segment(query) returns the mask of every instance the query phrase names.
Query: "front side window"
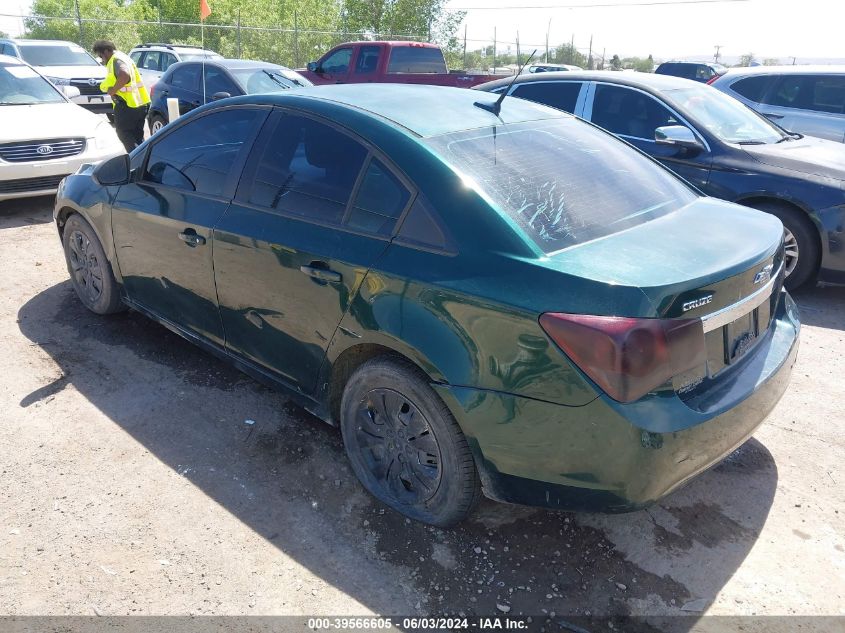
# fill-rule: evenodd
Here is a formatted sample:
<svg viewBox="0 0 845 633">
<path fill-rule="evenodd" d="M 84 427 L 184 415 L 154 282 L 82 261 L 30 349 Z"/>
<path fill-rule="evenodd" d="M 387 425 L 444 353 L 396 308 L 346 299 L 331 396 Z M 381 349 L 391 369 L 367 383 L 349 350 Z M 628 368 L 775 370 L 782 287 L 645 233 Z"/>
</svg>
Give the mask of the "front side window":
<svg viewBox="0 0 845 633">
<path fill-rule="evenodd" d="M 767 90 L 772 80 L 770 76 L 753 76 L 735 82 L 731 84 L 730 89 L 745 98 L 756 103 L 762 103 Z"/>
<path fill-rule="evenodd" d="M 578 82 L 533 82 L 516 85 L 513 96 L 544 104 L 570 113 L 574 113 L 576 105 L 582 84 Z"/>
<path fill-rule="evenodd" d="M 822 76 L 813 77 L 813 105 L 815 110 L 825 112 L 841 114 L 845 111 L 845 76 Z"/>
<path fill-rule="evenodd" d="M 326 73 L 342 74 L 347 72 L 350 64 L 352 52 L 352 48 L 344 48 L 338 50 L 333 53 L 322 62 L 321 67 L 322 71 Z"/>
<path fill-rule="evenodd" d="M 845 76 L 825 75 L 786 75 L 780 79 L 772 91 L 767 101 L 771 105 L 782 107 L 833 113 L 843 113 L 845 109 Z"/>
<path fill-rule="evenodd" d="M 34 66 L 96 66 L 100 64 L 81 47 L 76 45 L 27 45 L 21 47 L 21 57 L 28 63 Z"/>
<path fill-rule="evenodd" d="M 680 123 L 667 108 L 648 95 L 638 91 L 622 87 L 599 84 L 596 88 L 591 119 L 593 123 L 615 134 L 643 139 L 654 140 L 656 128 Z"/>
<path fill-rule="evenodd" d="M 324 223 L 337 225 L 341 224 L 356 181 L 368 151 L 358 142 L 332 127 L 309 118 L 295 115 L 285 115 L 279 121 L 269 140 L 258 164 L 248 200 L 252 204 Z"/>
<path fill-rule="evenodd" d="M 65 100 L 50 83 L 31 68 L 27 66 L 18 64 L 7 65 L 3 64 L 0 68 L 0 105 L 52 103 L 60 103 Z"/>
<path fill-rule="evenodd" d="M 665 215 L 692 202 L 697 195 L 678 178 L 632 148 L 576 119 L 568 118 L 526 122 L 452 133 L 431 138 L 426 141 L 470 185 L 516 223 L 539 248 L 548 253 L 618 232 Z"/>
<path fill-rule="evenodd" d="M 227 75 L 222 69 L 212 66 L 205 66 L 205 91 L 207 96 L 212 96 L 217 93 L 222 92 L 228 93 L 231 95 L 236 93 L 237 89 Z"/>
<path fill-rule="evenodd" d="M 140 68 L 157 71 L 160 69 L 160 56 L 161 54 L 157 51 L 150 51 L 146 53 L 146 54 Z M 136 63 L 137 66 L 137 60 Z"/>
<path fill-rule="evenodd" d="M 768 121 L 738 101 L 725 94 L 707 87 L 694 86 L 690 88 L 665 90 L 661 93 L 683 113 L 693 119 L 722 141 L 730 143 L 773 143 L 783 138 L 784 134 Z"/>
<path fill-rule="evenodd" d="M 200 66 L 195 64 L 191 64 L 174 69 L 169 82 L 172 87 L 199 93 L 200 75 Z"/>
<path fill-rule="evenodd" d="M 167 134 L 152 146 L 143 179 L 148 182 L 214 196 L 222 196 L 232 168 L 245 141 L 249 139 L 260 114 L 259 110 L 239 108 L 214 112 L 191 121 Z"/>
</svg>

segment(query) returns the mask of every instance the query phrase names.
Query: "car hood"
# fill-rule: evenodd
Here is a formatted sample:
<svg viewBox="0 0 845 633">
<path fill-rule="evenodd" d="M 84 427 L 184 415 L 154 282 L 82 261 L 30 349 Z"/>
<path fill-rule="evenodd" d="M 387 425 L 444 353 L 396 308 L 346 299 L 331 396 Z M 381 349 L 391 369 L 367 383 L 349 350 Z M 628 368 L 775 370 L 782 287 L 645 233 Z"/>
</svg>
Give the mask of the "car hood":
<svg viewBox="0 0 845 633">
<path fill-rule="evenodd" d="M 15 105 L 3 106 L 1 111 L 4 123 L 3 143 L 20 141 L 77 137 L 94 137 L 96 127 L 106 121 L 101 117 L 75 104 L 63 102 L 61 103 L 29 105 Z"/>
<path fill-rule="evenodd" d="M 805 174 L 836 179 L 845 181 L 845 143 L 841 143 L 817 138 L 806 136 L 800 139 L 773 144 L 759 145 L 743 145 L 742 149 L 760 163 Z"/>
<path fill-rule="evenodd" d="M 76 66 L 37 66 L 35 67 L 38 72 L 47 77 L 51 77 L 69 79 L 86 79 L 93 78 L 103 80 L 107 73 L 106 68 L 102 66 L 86 65 L 80 65 Z"/>
<path fill-rule="evenodd" d="M 625 288 L 641 292 L 652 306 L 653 314 L 631 314 L 626 316 L 656 316 L 673 317 L 686 316 L 681 309 L 681 303 L 705 294 L 713 294 L 712 303 L 700 312 L 709 312 L 733 304 L 759 288 L 754 281 L 757 272 L 769 264 L 773 264 L 773 273 L 778 268 L 783 232 L 782 223 L 772 215 L 716 199 L 702 197 L 679 210 L 629 229 L 563 251 L 552 256 L 550 264 L 559 270 L 576 276 L 589 283 L 596 297 Z"/>
</svg>

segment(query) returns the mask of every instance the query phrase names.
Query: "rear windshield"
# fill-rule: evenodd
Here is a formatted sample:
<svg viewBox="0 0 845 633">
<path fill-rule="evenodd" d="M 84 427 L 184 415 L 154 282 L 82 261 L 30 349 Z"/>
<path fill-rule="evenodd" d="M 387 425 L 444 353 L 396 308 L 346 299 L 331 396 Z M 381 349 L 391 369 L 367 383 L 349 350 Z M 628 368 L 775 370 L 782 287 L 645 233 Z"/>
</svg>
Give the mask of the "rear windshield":
<svg viewBox="0 0 845 633">
<path fill-rule="evenodd" d="M 222 59 L 222 56 L 219 54 L 211 52 L 204 53 L 181 53 L 180 55 L 181 61 L 199 61 L 203 59 Z"/>
<path fill-rule="evenodd" d="M 34 66 L 97 66 L 98 62 L 82 48 L 76 45 L 21 45 L 20 50 L 22 58 L 28 63 Z"/>
<path fill-rule="evenodd" d="M 667 214 L 684 206 L 696 198 L 695 192 L 671 173 L 616 138 L 576 119 L 568 118 L 513 124 L 448 134 L 427 139 L 428 143 L 467 180 L 473 181 L 478 190 L 519 225 L 539 248 L 548 253 L 618 232 Z"/>
<path fill-rule="evenodd" d="M 439 48 L 428 47 L 399 46 L 392 49 L 389 60 L 388 73 L 417 73 L 442 74 L 447 72 L 444 56 Z"/>
</svg>

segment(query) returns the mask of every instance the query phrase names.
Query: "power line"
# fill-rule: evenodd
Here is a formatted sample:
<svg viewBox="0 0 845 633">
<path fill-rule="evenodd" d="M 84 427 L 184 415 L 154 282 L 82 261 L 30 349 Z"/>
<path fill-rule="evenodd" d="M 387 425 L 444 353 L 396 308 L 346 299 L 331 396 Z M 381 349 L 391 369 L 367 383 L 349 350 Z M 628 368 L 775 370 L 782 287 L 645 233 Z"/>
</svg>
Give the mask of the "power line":
<svg viewBox="0 0 845 633">
<path fill-rule="evenodd" d="M 540 5 L 518 6 L 485 6 L 463 7 L 449 7 L 445 10 L 454 11 L 493 10 L 514 10 L 537 9 L 541 10 L 556 9 L 584 9 L 650 6 L 692 5 L 699 4 L 732 3 L 750 2 L 753 0 L 665 0 L 663 1 L 645 1 L 626 3 L 622 2 L 600 3 L 585 5 L 586 4 L 566 5 Z"/>
</svg>

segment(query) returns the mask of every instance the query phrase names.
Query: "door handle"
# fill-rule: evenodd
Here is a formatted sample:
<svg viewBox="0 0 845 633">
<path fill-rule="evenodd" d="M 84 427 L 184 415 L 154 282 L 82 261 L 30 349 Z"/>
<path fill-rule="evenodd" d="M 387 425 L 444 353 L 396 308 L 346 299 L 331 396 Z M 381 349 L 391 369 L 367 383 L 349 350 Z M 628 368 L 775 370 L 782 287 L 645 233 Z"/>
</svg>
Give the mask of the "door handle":
<svg viewBox="0 0 845 633">
<path fill-rule="evenodd" d="M 343 279 L 341 274 L 326 268 L 322 268 L 313 266 L 301 266 L 300 271 L 309 276 L 315 279 L 326 282 L 339 282 Z"/>
<path fill-rule="evenodd" d="M 190 247 L 195 247 L 199 245 L 203 245 L 206 243 L 206 239 L 202 236 L 198 235 L 194 229 L 186 229 L 185 231 L 178 234 L 178 237 L 183 241 Z"/>
<path fill-rule="evenodd" d="M 784 118 L 784 115 L 772 113 L 764 113 L 765 116 L 771 119 L 780 119 Z"/>
</svg>

